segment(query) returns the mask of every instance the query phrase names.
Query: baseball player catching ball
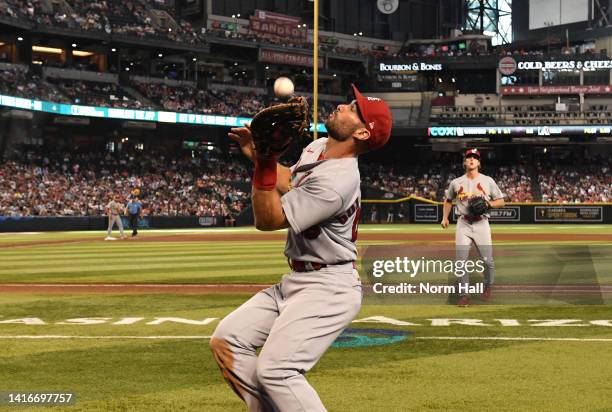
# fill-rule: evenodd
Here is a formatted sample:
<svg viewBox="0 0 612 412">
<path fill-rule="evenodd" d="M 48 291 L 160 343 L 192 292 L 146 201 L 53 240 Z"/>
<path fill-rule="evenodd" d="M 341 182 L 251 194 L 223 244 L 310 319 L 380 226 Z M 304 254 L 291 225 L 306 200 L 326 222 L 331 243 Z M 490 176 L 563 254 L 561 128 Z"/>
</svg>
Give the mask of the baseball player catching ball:
<svg viewBox="0 0 612 412">
<path fill-rule="evenodd" d="M 220 322 L 210 341 L 212 352 L 226 380 L 247 405 L 249 411 L 326 411 L 322 401 L 304 377 L 358 313 L 362 297 L 361 281 L 355 268 L 357 231 L 360 209 L 360 177 L 357 158 L 360 154 L 382 147 L 389 140 L 392 124 L 391 113 L 386 103 L 378 98 L 363 97 L 353 85 L 356 101 L 339 105 L 326 121 L 329 138 L 318 139 L 307 146 L 294 166 L 287 168 L 277 163 L 278 157 L 262 157 L 258 145 L 254 119 L 250 126 L 231 129 L 229 136 L 240 144 L 244 154 L 255 163 L 252 193 L 253 210 L 257 229 L 267 231 L 289 228 L 285 251 L 291 270 L 279 283 L 258 293 Z"/>
<path fill-rule="evenodd" d="M 494 282 L 494 267 L 491 232 L 488 220 L 490 216 L 488 212 L 492 208 L 499 208 L 504 206 L 504 196 L 498 186 L 492 178 L 483 174 L 479 173 L 480 163 L 480 152 L 476 149 L 469 149 L 465 153 L 463 165 L 466 172 L 464 175 L 452 180 L 446 192 L 441 225 L 445 230 L 449 225 L 449 216 L 452 209 L 452 203 L 456 198 L 456 206 L 459 217 L 457 223 L 455 238 L 457 261 L 467 261 L 472 243 L 475 245 L 484 264 L 484 290 L 480 298 L 486 301 L 491 298 L 492 286 Z M 463 291 L 457 305 L 464 307 L 469 305 L 469 294 Z M 469 286 L 469 275 L 467 271 L 459 280 L 459 284 Z"/>
</svg>

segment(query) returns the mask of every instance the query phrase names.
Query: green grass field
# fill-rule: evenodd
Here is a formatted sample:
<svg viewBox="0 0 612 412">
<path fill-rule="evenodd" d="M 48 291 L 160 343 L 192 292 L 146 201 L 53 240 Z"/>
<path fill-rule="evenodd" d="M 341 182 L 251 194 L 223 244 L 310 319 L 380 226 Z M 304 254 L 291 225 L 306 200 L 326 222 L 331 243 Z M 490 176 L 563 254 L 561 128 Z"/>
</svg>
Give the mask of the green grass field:
<svg viewBox="0 0 612 412">
<path fill-rule="evenodd" d="M 545 304 L 476 304 L 465 309 L 449 305 L 400 305 L 380 300 L 377 305 L 367 299 L 350 332 L 345 335 L 307 376 L 330 411 L 571 410 L 612 411 L 610 384 L 612 377 L 612 306 L 604 304 L 578 304 L 554 298 Z M 249 298 L 248 294 L 154 293 L 72 293 L 12 292 L 0 287 L 0 392 L 64 391 L 76 393 L 76 404 L 57 410 L 240 411 L 244 406 L 224 382 L 208 348 L 208 338 L 220 319 Z M 81 232 L 30 234 L 0 234 L 0 284 L 101 284 L 198 284 L 205 283 L 266 284 L 276 282 L 287 269 L 281 240 L 245 228 L 170 232 L 143 231 L 141 240 L 103 242 L 104 233 Z M 598 225 L 532 226 L 494 225 L 493 234 L 517 234 L 513 238 L 494 242 L 503 250 L 524 246 L 537 250 L 575 246 L 580 252 L 573 262 L 564 257 L 563 281 L 580 283 L 585 249 L 593 256 L 588 281 L 610 286 L 612 226 Z M 441 233 L 437 226 L 419 225 L 367 226 L 360 227 L 360 248 L 393 244 L 408 249 L 419 240 L 376 239 L 376 235 Z M 519 272 L 515 263 L 525 256 L 496 259 L 500 283 L 525 283 L 538 265 L 534 256 Z M 570 234 L 597 234 L 593 240 L 566 240 Z M 427 245 L 452 245 L 452 231 L 445 237 Z M 0 405 L 0 410 L 31 410 L 35 409 Z M 539 240 L 538 234 L 552 234 L 553 240 Z M 171 240 L 155 240 L 160 235 L 176 237 Z M 204 238 L 222 234 L 226 239 Z M 254 240 L 243 240 L 244 235 L 254 236 Z M 396 331 L 392 341 L 388 331 Z"/>
</svg>

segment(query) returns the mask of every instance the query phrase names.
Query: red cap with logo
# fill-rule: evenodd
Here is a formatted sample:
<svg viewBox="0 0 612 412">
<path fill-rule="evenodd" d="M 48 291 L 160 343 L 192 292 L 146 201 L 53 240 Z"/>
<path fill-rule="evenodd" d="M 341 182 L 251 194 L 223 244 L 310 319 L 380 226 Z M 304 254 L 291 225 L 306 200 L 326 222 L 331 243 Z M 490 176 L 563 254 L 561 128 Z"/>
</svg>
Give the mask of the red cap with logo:
<svg viewBox="0 0 612 412">
<path fill-rule="evenodd" d="M 381 99 L 373 97 L 366 97 L 361 94 L 354 84 L 352 86 L 359 112 L 365 123 L 366 127 L 370 133 L 370 137 L 368 143 L 370 150 L 375 150 L 380 148 L 385 145 L 391 136 L 392 122 L 392 117 L 391 112 L 387 104 Z"/>
<path fill-rule="evenodd" d="M 469 156 L 474 156 L 478 158 L 482 157 L 481 156 L 479 150 L 475 148 L 471 149 L 468 149 L 465 153 L 464 157 L 466 158 Z"/>
</svg>

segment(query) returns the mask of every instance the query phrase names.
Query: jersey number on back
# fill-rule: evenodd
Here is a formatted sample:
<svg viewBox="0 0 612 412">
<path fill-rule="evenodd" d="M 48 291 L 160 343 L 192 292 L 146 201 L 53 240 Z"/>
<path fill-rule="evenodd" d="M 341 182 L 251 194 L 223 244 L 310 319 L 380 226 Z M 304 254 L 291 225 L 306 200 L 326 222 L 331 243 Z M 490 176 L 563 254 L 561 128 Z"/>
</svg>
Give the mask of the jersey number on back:
<svg viewBox="0 0 612 412">
<path fill-rule="evenodd" d="M 336 218 L 341 224 L 345 224 L 351 216 L 355 215 L 354 220 L 352 224 L 351 235 L 351 241 L 356 243 L 358 232 L 358 226 L 360 215 L 360 211 L 361 211 L 359 203 L 359 199 L 357 199 L 353 205 L 347 210 L 342 214 L 336 217 Z"/>
</svg>

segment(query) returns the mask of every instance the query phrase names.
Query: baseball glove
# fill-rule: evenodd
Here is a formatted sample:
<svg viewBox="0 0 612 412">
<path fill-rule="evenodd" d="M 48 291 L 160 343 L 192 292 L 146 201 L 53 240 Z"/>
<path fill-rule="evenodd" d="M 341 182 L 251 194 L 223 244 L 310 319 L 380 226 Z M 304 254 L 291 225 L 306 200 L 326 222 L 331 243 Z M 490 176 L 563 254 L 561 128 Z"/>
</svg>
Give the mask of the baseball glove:
<svg viewBox="0 0 612 412">
<path fill-rule="evenodd" d="M 288 147 L 292 139 L 308 135 L 309 127 L 309 111 L 308 104 L 305 98 L 300 96 L 292 97 L 287 103 L 275 105 L 262 110 L 256 114 L 251 123 L 250 127 L 257 156 L 263 158 L 279 158 Z"/>
<path fill-rule="evenodd" d="M 480 196 L 471 197 L 468 202 L 468 209 L 470 216 L 480 216 L 486 213 L 490 210 L 490 204 L 484 198 Z"/>
</svg>

